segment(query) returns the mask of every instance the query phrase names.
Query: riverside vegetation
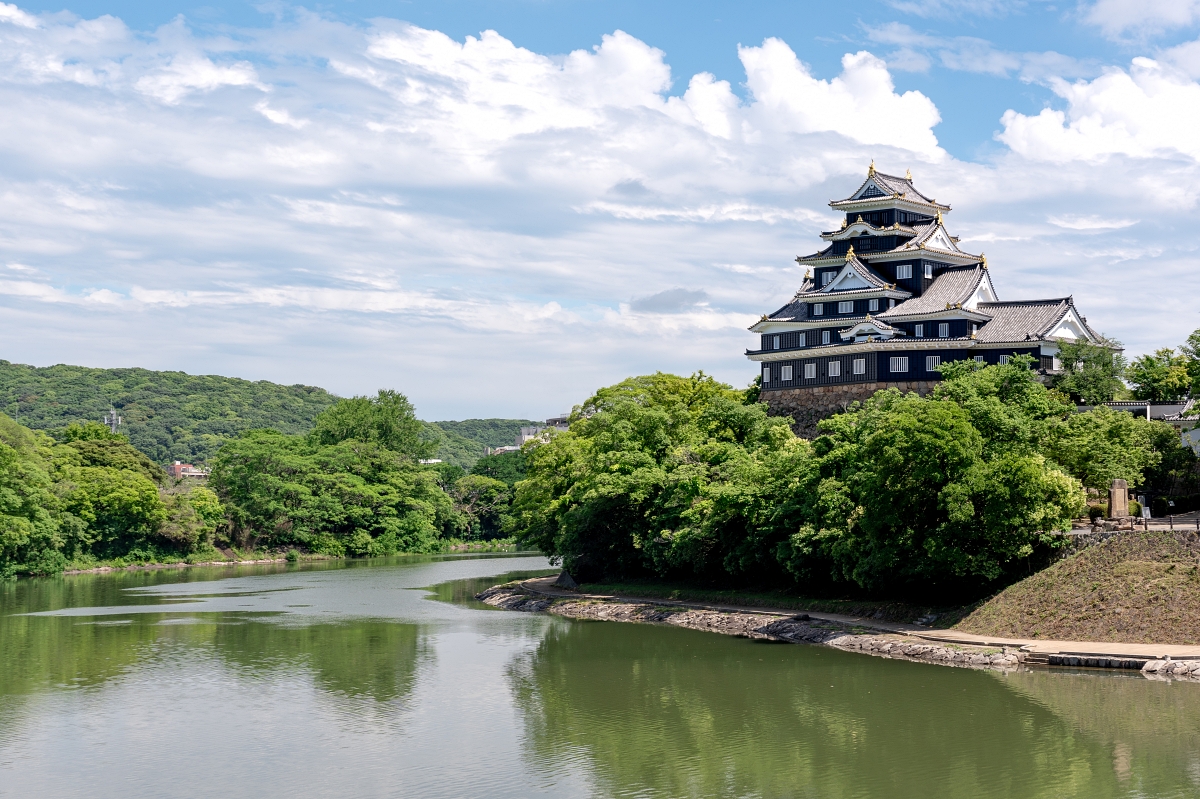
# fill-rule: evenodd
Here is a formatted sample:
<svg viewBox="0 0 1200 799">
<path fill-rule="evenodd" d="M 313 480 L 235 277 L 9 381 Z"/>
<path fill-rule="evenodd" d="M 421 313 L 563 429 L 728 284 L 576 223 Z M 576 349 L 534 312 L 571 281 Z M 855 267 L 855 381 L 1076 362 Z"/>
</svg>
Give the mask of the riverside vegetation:
<svg viewBox="0 0 1200 799">
<path fill-rule="evenodd" d="M 1079 414 L 1069 396 L 1095 390 L 1120 365 L 1081 350 L 1065 384 L 1050 389 L 1038 381 L 1027 358 L 988 368 L 964 361 L 943 366 L 944 381 L 926 398 L 886 390 L 823 423 L 815 440 L 797 439 L 784 419 L 768 418 L 754 388 L 740 392 L 701 373 L 688 378 L 662 374 L 639 377 L 600 390 L 574 412 L 569 431 L 549 435 L 518 452 L 476 459 L 469 472 L 457 463 L 421 464 L 443 446 L 398 392 L 331 401 L 303 431 L 249 429 L 224 439 L 209 462 L 213 473 L 206 487 L 170 480 L 131 442 L 92 422 L 35 432 L 4 417 L 4 490 L 0 494 L 0 572 L 40 574 L 104 563 L 211 559 L 231 552 L 306 553 L 334 557 L 434 551 L 461 540 L 520 540 L 559 560 L 582 580 L 638 580 L 831 597 L 875 597 L 946 605 L 989 594 L 1052 562 L 1071 519 L 1084 513 L 1087 489 L 1102 490 L 1116 477 L 1135 485 L 1178 485 L 1195 479 L 1195 459 L 1169 426 L 1101 408 Z M 473 420 L 446 425 L 446 435 L 501 437 L 512 420 Z"/>
<path fill-rule="evenodd" d="M 684 378 L 661 374 L 631 379 L 599 391 L 574 414 L 570 430 L 527 449 L 528 476 L 516 485 L 513 530 L 562 563 L 580 581 L 647 579 L 729 587 L 777 587 L 810 595 L 862 595 L 950 603 L 982 597 L 1050 563 L 1072 519 L 1085 513 L 1086 489 L 1104 489 L 1116 477 L 1137 485 L 1193 479 L 1196 460 L 1170 426 L 1101 407 L 1080 414 L 1066 394 L 1040 384 L 1026 359 L 1014 358 L 1009 364 L 981 367 L 970 361 L 944 365 L 944 380 L 928 398 L 889 389 L 820 424 L 820 436 L 811 441 L 795 437 L 784 419 L 770 418 L 752 396 L 702 375 Z"/>
<path fill-rule="evenodd" d="M 0 413 L 0 575 L 56 573 L 64 569 L 146 562 L 199 562 L 229 557 L 229 547 L 245 552 L 304 552 L 337 557 L 435 551 L 463 540 L 494 540 L 500 536 L 511 490 L 508 482 L 443 463 L 440 468 L 420 465 L 438 443 L 425 438 L 425 428 L 403 395 L 382 390 L 376 397 L 340 400 L 316 415 L 311 429 L 304 435 L 253 429 L 225 442 L 212 460 L 212 475 L 207 485 L 172 479 L 126 438 L 95 422 L 76 423 L 48 432 L 29 429 Z M 480 472 L 511 470 L 511 459 L 481 459 Z"/>
</svg>

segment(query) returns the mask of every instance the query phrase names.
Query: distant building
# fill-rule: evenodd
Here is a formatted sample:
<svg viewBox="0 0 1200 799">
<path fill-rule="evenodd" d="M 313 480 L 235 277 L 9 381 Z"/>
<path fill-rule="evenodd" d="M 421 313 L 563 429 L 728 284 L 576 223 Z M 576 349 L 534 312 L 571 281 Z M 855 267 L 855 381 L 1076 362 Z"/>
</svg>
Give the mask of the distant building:
<svg viewBox="0 0 1200 799">
<path fill-rule="evenodd" d="M 515 445 L 495 448 L 485 448 L 486 455 L 491 455 L 520 450 L 522 446 L 529 441 L 536 440 L 546 440 L 548 431 L 565 431 L 569 429 L 569 413 L 546 419 L 545 424 L 519 428 L 521 429 L 515 440 Z"/>
<path fill-rule="evenodd" d="M 210 473 L 209 469 L 195 467 L 194 465 L 182 463 L 180 461 L 176 461 L 167 467 L 167 472 L 170 477 L 178 479 L 181 478 L 207 478 Z"/>
<path fill-rule="evenodd" d="M 916 190 L 911 175 L 898 177 L 876 172 L 873 162 L 864 181 L 850 197 L 829 204 L 845 216 L 839 229 L 820 234 L 829 246 L 795 261 L 809 269 L 793 299 L 749 328 L 760 335 L 758 348 L 745 352 L 761 369 L 761 398 L 774 414 L 791 416 L 802 434 L 815 432 L 815 422 L 890 386 L 926 395 L 941 378 L 940 364 L 968 358 L 982 364 L 1003 364 L 1015 355 L 1028 355 L 1042 375 L 1060 370 L 1059 341 L 1101 341 L 1069 297 L 1001 302 L 995 292 L 985 256 L 963 251 L 942 222 L 951 209 Z"/>
</svg>

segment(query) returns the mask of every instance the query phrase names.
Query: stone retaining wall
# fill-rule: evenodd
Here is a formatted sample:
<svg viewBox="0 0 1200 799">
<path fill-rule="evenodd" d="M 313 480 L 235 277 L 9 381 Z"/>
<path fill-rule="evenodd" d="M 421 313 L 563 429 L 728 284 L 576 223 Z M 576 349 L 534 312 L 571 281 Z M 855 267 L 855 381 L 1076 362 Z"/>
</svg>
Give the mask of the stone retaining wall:
<svg viewBox="0 0 1200 799">
<path fill-rule="evenodd" d="M 859 383 L 765 390 L 760 394 L 760 401 L 767 405 L 769 415 L 791 417 L 793 430 L 800 436 L 810 438 L 817 436 L 817 422 L 832 415 L 843 412 L 851 403 L 867 399 L 879 390 L 894 387 L 905 393 L 914 392 L 923 396 L 931 392 L 939 381 L 922 380 L 916 381 Z"/>
</svg>

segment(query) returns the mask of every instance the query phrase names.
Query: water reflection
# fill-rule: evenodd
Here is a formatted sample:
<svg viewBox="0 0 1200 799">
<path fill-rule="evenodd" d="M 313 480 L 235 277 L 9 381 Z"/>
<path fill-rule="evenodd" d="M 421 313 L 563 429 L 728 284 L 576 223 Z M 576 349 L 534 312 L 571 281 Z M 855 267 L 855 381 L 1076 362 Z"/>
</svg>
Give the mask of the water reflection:
<svg viewBox="0 0 1200 799">
<path fill-rule="evenodd" d="M 1040 672 L 1004 675 L 879 659 L 818 647 L 773 645 L 667 627 L 572 621 L 484 608 L 470 598 L 486 585 L 542 570 L 544 559 L 426 559 L 302 569 L 274 566 L 242 571 L 138 573 L 0 585 L 0 796 L 78 796 L 293 796 L 516 797 L 573 795 L 658 797 L 723 796 L 798 797 L 1194 797 L 1200 795 L 1200 685 L 1151 682 L 1140 677 Z"/>
<path fill-rule="evenodd" d="M 1010 676 L 874 658 L 816 647 L 762 644 L 673 628 L 585 622 L 555 625 L 534 652 L 510 666 L 510 683 L 523 714 L 526 756 L 536 765 L 567 759 L 586 763 L 597 781 L 597 796 L 736 796 L 889 797 L 901 796 L 1040 797 L 1196 796 L 1199 690 L 1193 685 L 1165 686 L 1136 677 L 1118 680 L 1046 673 Z"/>
</svg>

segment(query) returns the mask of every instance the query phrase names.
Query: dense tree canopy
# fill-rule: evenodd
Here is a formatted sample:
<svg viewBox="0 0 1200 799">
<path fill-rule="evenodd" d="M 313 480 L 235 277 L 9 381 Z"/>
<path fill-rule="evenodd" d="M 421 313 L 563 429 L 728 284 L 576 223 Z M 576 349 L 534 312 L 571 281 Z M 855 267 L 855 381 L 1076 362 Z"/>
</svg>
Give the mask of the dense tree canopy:
<svg viewBox="0 0 1200 799">
<path fill-rule="evenodd" d="M 516 485 L 513 528 L 584 579 L 654 575 L 728 582 L 791 582 L 811 590 L 859 590 L 900 595 L 940 590 L 973 595 L 1009 580 L 1058 543 L 1054 533 L 1084 511 L 1084 486 L 1123 475 L 1136 485 L 1163 456 L 1155 447 L 1183 448 L 1151 433 L 1166 426 L 1105 410 L 1080 415 L 1067 397 L 1040 384 L 1025 358 L 981 369 L 972 362 L 946 365 L 944 382 L 926 399 L 890 390 L 821 423 L 821 435 L 812 442 L 796 438 L 784 420 L 768 418 L 762 406 L 704 375 L 685 378 L 662 374 L 630 379 L 596 393 L 573 417 L 570 430 L 526 447 L 528 478 Z"/>
<path fill-rule="evenodd" d="M 1060 344 L 1059 353 L 1062 369 L 1054 380 L 1054 386 L 1080 403 L 1092 406 L 1111 401 L 1125 388 L 1122 379 L 1127 366 L 1118 341 L 1110 340 L 1094 343 L 1084 340 L 1065 341 Z"/>
<path fill-rule="evenodd" d="M 216 495 L 202 486 L 169 485 L 165 473 L 121 436 L 115 436 L 102 426 L 75 425 L 59 432 L 59 442 L 42 432 L 26 428 L 0 414 L 0 576 L 21 573 L 43 574 L 61 571 L 69 562 L 82 566 L 100 560 L 120 557 L 149 560 L 192 552 L 223 523 L 224 511 Z"/>
<path fill-rule="evenodd" d="M 1189 360 L 1187 355 L 1178 353 L 1172 348 L 1160 348 L 1153 353 L 1136 358 L 1127 368 L 1127 377 L 1133 387 L 1133 394 L 1136 399 L 1160 402 L 1174 402 L 1186 397 L 1191 389 L 1193 379 L 1189 371 Z"/>
</svg>

